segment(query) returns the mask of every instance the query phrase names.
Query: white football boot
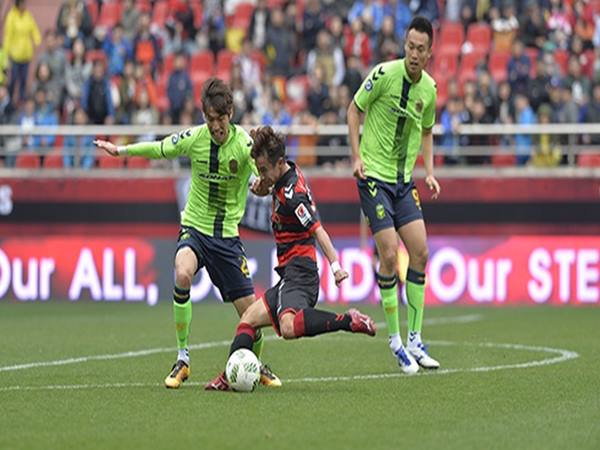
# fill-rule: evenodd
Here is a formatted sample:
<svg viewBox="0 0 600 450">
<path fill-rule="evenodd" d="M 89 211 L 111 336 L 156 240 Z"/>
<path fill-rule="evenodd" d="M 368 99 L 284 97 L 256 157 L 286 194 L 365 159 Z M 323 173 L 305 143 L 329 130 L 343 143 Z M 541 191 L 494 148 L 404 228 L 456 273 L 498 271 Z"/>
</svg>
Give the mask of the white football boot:
<svg viewBox="0 0 600 450">
<path fill-rule="evenodd" d="M 407 347 L 407 351 L 414 359 L 418 365 L 426 369 L 438 369 L 440 366 L 439 362 L 433 358 L 428 354 L 426 346 L 421 343 L 423 342 L 418 342 L 411 345 L 410 342 Z"/>
<path fill-rule="evenodd" d="M 394 352 L 395 357 L 396 356 L 398 364 L 404 373 L 410 375 L 416 374 L 419 370 L 419 366 L 408 351 L 402 345 L 399 349 Z"/>
</svg>

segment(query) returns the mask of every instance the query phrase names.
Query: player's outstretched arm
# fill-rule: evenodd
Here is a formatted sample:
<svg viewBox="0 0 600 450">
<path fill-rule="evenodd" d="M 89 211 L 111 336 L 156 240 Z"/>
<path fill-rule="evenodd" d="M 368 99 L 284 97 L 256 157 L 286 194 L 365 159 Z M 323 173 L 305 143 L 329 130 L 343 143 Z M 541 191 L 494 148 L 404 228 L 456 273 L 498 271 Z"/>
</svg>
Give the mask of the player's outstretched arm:
<svg viewBox="0 0 600 450">
<path fill-rule="evenodd" d="M 425 182 L 432 193 L 432 198 L 437 199 L 441 191 L 440 185 L 433 174 L 434 167 L 433 160 L 433 136 L 432 129 L 425 129 L 422 134 L 422 141 L 423 155 L 426 174 Z"/>
<path fill-rule="evenodd" d="M 103 149 L 107 153 L 112 156 L 116 157 L 124 155 L 125 151 L 124 152 L 124 147 L 117 146 L 109 141 L 101 140 L 94 140 L 93 143 L 99 148 Z"/>
<path fill-rule="evenodd" d="M 339 286 L 342 281 L 348 278 L 349 274 L 340 266 L 335 249 L 328 234 L 322 226 L 318 226 L 318 228 L 314 231 L 314 235 L 320 247 L 328 261 L 329 261 L 332 272 L 334 274 L 336 285 Z"/>
</svg>

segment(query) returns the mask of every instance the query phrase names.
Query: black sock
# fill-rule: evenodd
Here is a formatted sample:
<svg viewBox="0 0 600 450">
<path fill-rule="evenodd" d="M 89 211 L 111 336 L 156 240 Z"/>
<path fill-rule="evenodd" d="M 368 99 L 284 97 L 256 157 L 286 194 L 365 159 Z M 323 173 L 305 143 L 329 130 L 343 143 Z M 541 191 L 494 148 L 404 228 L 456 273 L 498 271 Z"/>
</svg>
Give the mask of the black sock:
<svg viewBox="0 0 600 450">
<path fill-rule="evenodd" d="M 337 314 L 330 312 L 310 308 L 306 308 L 298 312 L 294 319 L 294 332 L 297 337 L 306 336 L 308 337 L 341 330 L 351 331 L 351 317 L 347 314 Z"/>
<path fill-rule="evenodd" d="M 256 330 L 251 326 L 247 323 L 241 322 L 236 331 L 236 335 L 231 345 L 229 355 L 233 353 L 237 350 L 243 348 L 247 349 L 251 351 L 255 340 L 256 334 Z"/>
</svg>

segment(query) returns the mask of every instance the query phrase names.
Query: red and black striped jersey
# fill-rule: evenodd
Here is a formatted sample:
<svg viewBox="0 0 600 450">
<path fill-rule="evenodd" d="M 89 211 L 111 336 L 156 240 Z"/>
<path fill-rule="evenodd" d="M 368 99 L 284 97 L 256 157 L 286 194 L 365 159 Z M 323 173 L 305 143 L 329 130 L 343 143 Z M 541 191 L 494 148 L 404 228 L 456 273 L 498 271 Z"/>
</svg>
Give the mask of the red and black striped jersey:
<svg viewBox="0 0 600 450">
<path fill-rule="evenodd" d="M 284 268 L 293 258 L 304 257 L 309 258 L 316 269 L 316 248 L 313 233 L 320 225 L 318 213 L 307 183 L 300 169 L 293 162 L 287 161 L 290 168 L 277 182 L 273 188 L 272 217 L 272 226 L 277 247 L 278 269 Z"/>
</svg>

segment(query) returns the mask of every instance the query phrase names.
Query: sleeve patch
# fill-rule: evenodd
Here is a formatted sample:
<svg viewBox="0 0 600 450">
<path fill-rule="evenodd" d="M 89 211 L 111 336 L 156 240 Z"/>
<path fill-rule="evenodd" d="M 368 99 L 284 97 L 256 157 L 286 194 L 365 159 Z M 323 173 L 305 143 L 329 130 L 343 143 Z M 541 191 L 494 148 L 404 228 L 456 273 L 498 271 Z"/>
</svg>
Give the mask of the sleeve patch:
<svg viewBox="0 0 600 450">
<path fill-rule="evenodd" d="M 306 208 L 304 204 L 300 204 L 295 210 L 295 214 L 298 219 L 302 225 L 306 227 L 311 221 L 312 220 L 312 216 L 308 209 Z"/>
</svg>

